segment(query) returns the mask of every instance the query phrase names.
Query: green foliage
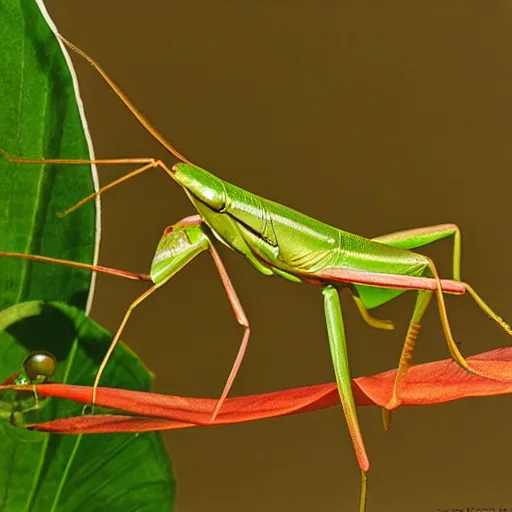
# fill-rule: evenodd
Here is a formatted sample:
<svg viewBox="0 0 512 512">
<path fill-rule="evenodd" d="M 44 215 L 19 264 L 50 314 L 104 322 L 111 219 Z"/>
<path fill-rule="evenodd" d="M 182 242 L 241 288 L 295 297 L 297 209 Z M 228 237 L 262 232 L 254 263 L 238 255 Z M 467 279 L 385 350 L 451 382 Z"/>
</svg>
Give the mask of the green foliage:
<svg viewBox="0 0 512 512">
<path fill-rule="evenodd" d="M 0 508 L 2 512 L 97 511 L 168 511 L 173 509 L 175 482 L 160 434 L 127 434 L 72 436 L 43 434 L 22 428 L 26 423 L 82 414 L 83 406 L 67 401 L 51 399 L 36 400 L 33 395 L 2 391 L 0 395 Z M 0 0 L 0 148 L 12 155 L 27 158 L 90 158 L 71 73 L 57 40 L 35 0 Z M 91 385 L 100 362 L 111 340 L 111 335 L 88 318 L 83 312 L 90 292 L 91 272 L 55 265 L 0 257 L 0 382 L 21 369 L 23 359 L 33 350 L 45 350 L 55 354 L 59 366 L 52 381 Z M 28 253 L 90 263 L 94 261 L 96 238 L 96 207 L 92 202 L 62 220 L 56 214 L 95 190 L 89 165 L 13 164 L 0 157 L 0 251 Z M 148 390 L 152 379 L 138 358 L 124 346 L 119 346 L 107 368 L 101 385 Z"/>
<path fill-rule="evenodd" d="M 42 15 L 34 0 L 9 0 L 0 2 L 0 148 L 12 155 L 28 158 L 90 158 L 70 72 L 57 40 Z M 71 166 L 31 164 L 13 164 L 0 157 L 0 251 L 20 252 L 50 256 L 77 261 L 92 262 L 95 244 L 95 206 L 93 201 L 65 219 L 57 218 L 58 213 L 94 191 L 90 165 Z M 22 301 L 36 299 L 62 300 L 85 308 L 91 276 L 91 272 L 59 266 L 2 258 L 0 262 L 0 309 Z"/>
<path fill-rule="evenodd" d="M 174 502 L 175 484 L 165 448 L 159 434 L 121 434 L 74 436 L 52 435 L 29 431 L 10 423 L 31 422 L 82 414 L 83 406 L 67 400 L 43 399 L 39 401 L 39 409 L 23 412 L 26 408 L 34 407 L 35 401 L 31 394 L 18 394 L 15 402 L 12 391 L 4 392 L 0 403 L 2 451 L 0 459 L 0 504 L 3 512 L 34 511 L 124 511 L 128 510 L 171 511 Z M 33 349 L 50 351 L 58 359 L 58 370 L 52 381 L 86 385 L 91 385 L 99 363 L 112 338 L 110 333 L 99 326 L 78 309 L 62 303 L 50 303 L 34 301 L 17 305 L 0 312 L 0 377 L 2 381 L 21 367 L 21 362 Z M 107 367 L 101 384 L 129 389 L 149 390 L 151 381 L 147 371 L 137 357 L 122 343 L 114 353 L 112 361 Z"/>
</svg>

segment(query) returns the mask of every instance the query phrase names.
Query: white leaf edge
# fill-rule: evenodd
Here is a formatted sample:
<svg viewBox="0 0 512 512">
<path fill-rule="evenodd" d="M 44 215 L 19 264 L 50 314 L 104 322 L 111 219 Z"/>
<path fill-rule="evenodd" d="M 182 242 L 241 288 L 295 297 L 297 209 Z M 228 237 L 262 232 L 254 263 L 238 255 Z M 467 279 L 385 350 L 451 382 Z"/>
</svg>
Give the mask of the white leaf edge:
<svg viewBox="0 0 512 512">
<path fill-rule="evenodd" d="M 93 144 L 84 110 L 83 102 L 80 93 L 77 75 L 68 52 L 63 43 L 56 37 L 69 69 L 72 79 L 74 88 L 75 98 L 78 108 L 83 129 L 87 143 L 90 159 L 94 160 L 95 156 Z M 96 219 L 95 226 L 95 245 L 93 261 L 94 266 L 98 263 L 100 242 L 101 238 L 101 205 L 100 198 L 98 195 L 95 200 Z M 47 24 L 54 34 L 58 35 L 58 30 L 47 10 L 43 0 L 35 0 Z M 95 290 L 96 278 L 96 272 L 92 272 L 90 286 L 85 310 L 85 314 L 89 315 L 92 305 Z M 95 191 L 99 190 L 99 180 L 96 165 L 91 163 L 91 172 Z"/>
</svg>

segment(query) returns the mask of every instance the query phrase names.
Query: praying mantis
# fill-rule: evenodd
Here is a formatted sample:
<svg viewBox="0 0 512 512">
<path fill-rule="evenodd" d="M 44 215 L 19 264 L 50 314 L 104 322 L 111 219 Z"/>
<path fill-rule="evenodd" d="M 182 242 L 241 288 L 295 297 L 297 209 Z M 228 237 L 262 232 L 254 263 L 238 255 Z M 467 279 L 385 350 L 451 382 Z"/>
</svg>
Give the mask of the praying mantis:
<svg viewBox="0 0 512 512">
<path fill-rule="evenodd" d="M 343 287 L 350 291 L 363 319 L 372 327 L 389 330 L 395 328 L 390 321 L 377 319 L 370 315 L 369 310 L 386 303 L 408 290 L 417 290 L 417 297 L 400 358 L 391 398 L 387 408 L 391 409 L 400 405 L 400 389 L 407 372 L 417 339 L 423 315 L 433 297 L 437 300 L 442 327 L 452 358 L 468 372 L 479 373 L 464 360 L 453 337 L 445 305 L 444 294 L 470 294 L 480 308 L 508 334 L 512 336 L 512 329 L 483 300 L 470 285 L 461 281 L 461 232 L 455 224 L 445 224 L 402 231 L 369 239 L 335 228 L 282 205 L 255 195 L 225 181 L 195 165 L 181 154 L 147 121 L 126 96 L 95 61 L 59 35 L 62 41 L 91 64 L 146 130 L 180 162 L 169 168 L 162 160 L 147 158 L 129 158 L 88 160 L 30 159 L 12 156 L 0 149 L 1 154 L 9 161 L 20 164 L 136 164 L 138 168 L 98 190 L 63 213 L 65 215 L 112 187 L 152 169 L 160 169 L 182 188 L 197 212 L 166 228 L 156 250 L 149 275 L 29 254 L 0 252 L 0 256 L 63 264 L 133 279 L 151 282 L 151 286 L 130 305 L 99 368 L 94 382 L 93 405 L 102 374 L 130 316 L 135 308 L 202 252 L 208 252 L 212 257 L 237 320 L 244 330 L 240 347 L 222 393 L 212 414 L 213 421 L 229 393 L 245 354 L 250 334 L 250 324 L 215 245 L 216 240 L 241 256 L 256 270 L 266 276 L 278 276 L 294 283 L 307 283 L 320 286 L 323 296 L 328 339 L 341 402 L 361 472 L 360 512 L 366 509 L 368 459 L 360 429 L 350 382 L 350 374 L 339 291 Z M 453 237 L 453 279 L 441 279 L 433 261 L 425 255 L 410 251 L 448 237 Z"/>
</svg>

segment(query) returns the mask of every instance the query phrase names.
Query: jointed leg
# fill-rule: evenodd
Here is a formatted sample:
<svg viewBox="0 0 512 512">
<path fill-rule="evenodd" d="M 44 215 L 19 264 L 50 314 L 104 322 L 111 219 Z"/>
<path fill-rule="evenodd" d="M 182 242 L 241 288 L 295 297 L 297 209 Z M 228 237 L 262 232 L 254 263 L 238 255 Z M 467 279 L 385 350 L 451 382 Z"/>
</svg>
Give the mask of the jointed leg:
<svg viewBox="0 0 512 512">
<path fill-rule="evenodd" d="M 0 252 L 0 257 L 11 257 L 35 261 L 60 264 L 76 268 L 87 269 L 92 271 L 104 273 L 135 280 L 151 281 L 151 277 L 147 274 L 135 273 L 107 267 L 76 262 L 48 257 L 20 253 Z M 100 378 L 111 355 L 120 338 L 121 333 L 133 309 L 148 296 L 159 287 L 166 282 L 165 280 L 148 289 L 137 299 L 132 304 L 128 310 L 100 366 L 94 382 L 92 403 L 94 405 L 96 398 L 96 391 Z"/>
<path fill-rule="evenodd" d="M 219 273 L 237 320 L 244 328 L 244 335 L 237 355 L 221 396 L 212 415 L 213 422 L 230 390 L 246 351 L 250 334 L 250 328 L 247 318 L 219 255 L 209 239 L 208 248 Z M 147 274 L 135 273 L 97 265 L 75 262 L 42 256 L 19 253 L 5 252 L 0 252 L 0 257 L 4 256 L 43 262 L 55 263 L 77 268 L 100 272 L 136 280 L 142 280 L 151 281 L 151 277 Z M 93 406 L 96 399 L 96 392 L 99 382 L 110 357 L 133 310 L 146 298 L 169 280 L 172 276 L 159 282 L 147 290 L 130 305 L 99 368 L 95 379 L 93 391 Z M 202 221 L 201 216 L 196 214 L 182 219 L 172 227 L 190 227 L 199 225 Z M 198 248 L 197 255 L 204 249 Z"/>
<path fill-rule="evenodd" d="M 375 317 L 370 314 L 360 298 L 357 295 L 353 294 L 352 297 L 355 302 L 358 309 L 363 320 L 370 326 L 374 328 L 386 330 L 394 330 L 395 327 L 393 322 L 390 320 L 380 319 Z"/>
<path fill-rule="evenodd" d="M 469 366 L 467 362 L 460 352 L 456 343 L 453 337 L 448 318 L 444 297 L 439 276 L 436 268 L 434 262 L 430 259 L 430 268 L 434 278 L 437 282 L 438 286 L 435 292 L 438 304 L 441 322 L 450 353 L 452 357 L 462 368 L 471 373 L 475 373 Z"/>
<path fill-rule="evenodd" d="M 392 395 L 387 407 L 394 408 L 400 405 L 399 391 L 400 393 L 400 385 L 403 379 L 407 374 L 416 344 L 421 324 L 421 320 L 432 298 L 433 292 L 428 290 L 419 290 L 414 311 L 410 321 L 406 337 L 403 347 L 393 386 Z M 383 409 L 384 427 L 386 430 L 390 427 L 391 419 L 390 413 L 387 409 Z"/>
<path fill-rule="evenodd" d="M 232 369 L 228 378 L 221 396 L 212 415 L 211 421 L 213 421 L 218 413 L 225 399 L 229 392 L 245 354 L 250 334 L 249 323 L 223 264 L 216 250 L 209 240 L 209 250 L 219 273 L 225 289 L 238 322 L 244 327 L 244 333 L 242 341 Z M 114 350 L 120 339 L 122 333 L 133 310 L 151 294 L 170 280 L 175 272 L 157 283 L 147 290 L 132 303 L 125 314 L 123 319 L 97 372 L 93 387 L 93 394 L 92 403 L 95 404 L 97 388 L 106 366 Z M 195 226 L 201 223 L 203 219 L 198 215 L 194 215 L 183 219 L 173 226 L 179 227 Z M 195 256 L 204 250 L 198 246 Z"/>
<path fill-rule="evenodd" d="M 60 214 L 64 216 L 72 212 L 84 204 L 100 195 L 104 192 L 134 177 L 139 175 L 148 170 L 159 167 L 174 180 L 174 173 L 160 160 L 155 160 L 142 167 L 138 168 L 106 185 L 102 187 L 97 191 L 84 198 L 68 209 Z"/>
<path fill-rule="evenodd" d="M 468 372 L 485 378 L 496 379 L 502 381 L 508 381 L 512 380 L 512 374 L 510 374 L 510 378 L 506 378 L 502 372 L 498 369 L 497 374 L 493 374 L 488 371 L 483 373 L 470 366 L 461 354 L 453 337 L 448 319 L 444 298 L 438 273 L 434 264 L 430 259 L 430 268 L 438 286 L 435 292 L 436 294 L 439 310 L 441 322 L 452 358 L 464 369 Z M 510 327 L 508 331 L 510 335 Z"/>
<path fill-rule="evenodd" d="M 401 231 L 374 238 L 373 240 L 389 245 L 406 249 L 414 249 L 434 242 L 449 236 L 454 236 L 453 263 L 453 276 L 455 280 L 461 281 L 461 232 L 456 224 L 442 224 L 421 228 Z M 407 373 L 409 362 L 411 358 L 418 332 L 414 325 L 416 323 L 419 329 L 419 321 L 415 321 L 420 307 L 424 310 L 431 298 L 423 300 L 425 307 L 422 306 L 421 291 L 418 299 L 413 317 L 411 321 L 398 368 L 390 404 L 393 407 L 399 404 L 399 383 Z M 440 310 L 441 319 L 452 357 L 467 370 L 468 366 L 453 339 L 448 321 L 443 294 L 438 290 L 436 294 Z M 487 305 L 476 293 L 470 285 L 463 283 L 466 289 L 483 311 L 510 335 L 512 333 L 510 327 L 497 315 Z M 383 416 L 385 429 L 389 428 L 391 420 L 390 412 L 383 408 Z M 437 272 L 432 262 L 433 274 L 437 276 Z"/>
<path fill-rule="evenodd" d="M 120 325 L 100 365 L 95 378 L 93 386 L 92 403 L 93 407 L 95 405 L 96 401 L 97 388 L 106 366 L 114 350 L 120 340 L 121 335 L 131 314 L 136 307 L 171 278 L 170 277 L 154 285 L 148 289 L 142 294 L 131 304 L 126 312 Z"/>
<path fill-rule="evenodd" d="M 78 208 L 87 202 L 95 198 L 104 192 L 117 185 L 143 173 L 148 170 L 159 167 L 174 180 L 174 173 L 160 160 L 156 160 L 152 158 L 129 158 L 107 159 L 95 159 L 91 160 L 83 159 L 29 159 L 11 156 L 0 148 L 0 154 L 9 161 L 14 163 L 31 164 L 45 164 L 68 165 L 97 164 L 108 164 L 112 165 L 127 164 L 146 164 L 102 187 L 97 191 L 84 198 L 74 205 L 59 215 L 65 216 Z"/>
<path fill-rule="evenodd" d="M 211 421 L 214 421 L 225 400 L 228 395 L 236 376 L 246 351 L 250 334 L 249 322 L 220 257 L 206 231 L 202 230 L 203 235 L 199 242 L 190 246 L 193 252 L 190 253 L 190 257 L 183 261 L 180 268 L 173 267 L 173 275 L 185 265 L 194 257 L 208 248 L 219 274 L 238 323 L 244 327 L 244 332 L 241 344 L 233 365 L 221 395 L 212 414 Z M 196 214 L 185 218 L 165 230 L 164 238 L 168 232 L 172 233 L 179 228 L 185 231 L 192 227 L 200 225 L 203 221 L 200 215 Z"/>
<path fill-rule="evenodd" d="M 402 353 L 389 406 L 392 407 L 399 405 L 399 399 L 397 389 L 398 384 L 406 375 L 419 330 L 419 322 L 432 296 L 432 292 L 426 291 L 419 291 L 418 297 L 416 305 Z M 429 260 L 429 267 L 437 284 L 435 292 L 438 304 L 441 323 L 451 356 L 463 369 L 470 373 L 479 375 L 486 378 L 494 378 L 493 375 L 480 373 L 470 366 L 460 352 L 453 336 L 449 322 L 440 279 L 436 267 L 432 260 Z M 384 411 L 384 425 L 386 429 L 390 427 L 390 414 Z M 502 380 L 502 374 L 497 377 Z"/>
<path fill-rule="evenodd" d="M 366 503 L 367 472 L 369 468 L 369 463 L 360 430 L 354 398 L 351 385 L 351 380 L 340 301 L 337 289 L 330 285 L 322 289 L 324 297 L 324 307 L 331 353 L 339 393 L 344 413 L 355 450 L 362 476 L 361 487 L 360 512 L 364 512 Z"/>
<path fill-rule="evenodd" d="M 234 363 L 221 395 L 212 414 L 211 421 L 214 421 L 225 399 L 229 393 L 246 351 L 250 334 L 249 322 L 220 257 L 208 235 L 208 230 L 200 229 L 201 235 L 198 239 L 197 228 L 203 221 L 200 215 L 196 214 L 185 218 L 166 229 L 162 238 L 163 244 L 162 254 L 157 250 L 158 265 L 162 268 L 154 275 L 156 283 L 158 280 L 157 274 L 168 275 L 168 279 L 181 269 L 197 255 L 208 249 L 216 266 L 231 305 L 238 323 L 244 327 L 244 332 L 242 341 Z M 169 248 L 169 237 L 178 230 L 190 234 L 189 245 L 185 244 L 181 237 L 178 251 L 171 251 L 171 258 L 166 257 L 165 253 Z M 166 261 L 168 266 L 164 272 Z M 188 256 L 183 258 L 184 253 Z M 193 229 L 195 234 L 191 233 Z"/>
<path fill-rule="evenodd" d="M 461 281 L 461 232 L 457 225 L 453 224 L 442 224 L 440 225 L 401 231 L 377 237 L 372 240 L 396 247 L 408 249 L 412 249 L 426 245 L 449 236 L 454 236 L 453 262 L 453 276 L 455 280 Z M 463 283 L 467 291 L 472 297 L 480 308 L 508 334 L 512 335 L 512 328 L 498 316 L 483 300 L 468 283 L 464 282 Z"/>
<path fill-rule="evenodd" d="M 480 308 L 494 321 L 505 330 L 506 333 L 510 336 L 512 336 L 512 330 L 510 326 L 489 307 L 483 300 L 468 283 L 464 282 L 463 284 L 468 292 L 472 297 Z"/>
<path fill-rule="evenodd" d="M 103 266 L 83 263 L 43 256 L 11 252 L 4 252 L 0 251 L 0 257 L 11 257 L 21 259 L 59 264 L 76 268 L 85 269 L 97 272 L 123 277 L 134 280 L 138 280 L 151 281 L 151 277 L 146 274 L 131 272 Z"/>
<path fill-rule="evenodd" d="M 247 318 L 225 268 L 214 246 L 210 243 L 209 249 L 220 276 L 234 312 L 238 323 L 244 327 L 244 333 L 242 341 L 234 363 L 224 387 L 222 394 L 218 401 L 210 421 L 214 421 L 221 407 L 231 388 L 239 369 L 246 351 L 250 334 L 250 327 Z"/>
<path fill-rule="evenodd" d="M 97 165 L 110 164 L 116 165 L 123 164 L 146 164 L 155 162 L 155 159 L 151 158 L 128 158 L 106 159 L 51 159 L 41 158 L 35 159 L 18 157 L 10 155 L 4 150 L 0 148 L 0 155 L 10 162 L 25 164 L 45 164 L 68 165 L 74 165 L 97 164 Z"/>
<path fill-rule="evenodd" d="M 460 281 L 461 240 L 461 235 L 459 227 L 455 224 L 440 224 L 437 225 L 405 230 L 379 236 L 372 239 L 372 240 L 395 247 L 406 249 L 413 249 L 421 247 L 450 236 L 454 236 L 453 265 L 453 276 L 454 280 Z"/>
</svg>

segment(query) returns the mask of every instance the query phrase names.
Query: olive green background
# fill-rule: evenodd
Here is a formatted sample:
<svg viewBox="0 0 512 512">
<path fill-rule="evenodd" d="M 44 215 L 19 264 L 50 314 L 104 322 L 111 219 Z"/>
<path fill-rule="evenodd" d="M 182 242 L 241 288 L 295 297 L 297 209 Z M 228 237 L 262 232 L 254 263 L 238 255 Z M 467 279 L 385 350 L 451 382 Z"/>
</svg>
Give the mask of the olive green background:
<svg viewBox="0 0 512 512">
<path fill-rule="evenodd" d="M 443 222 L 458 222 L 463 232 L 463 275 L 505 319 L 512 320 L 510 304 L 510 199 L 512 149 L 512 7 L 509 2 L 393 1 L 147 0 L 143 2 L 93 0 L 68 2 L 48 0 L 48 9 L 63 34 L 99 61 L 158 129 L 190 159 L 227 180 L 341 228 L 367 236 Z M 178 512 L 357 511 L 360 477 L 340 408 L 305 415 L 226 427 L 170 432 L 165 436 L 178 476 Z M 496 397 L 397 411 L 391 432 L 383 432 L 378 408 L 359 411 L 370 460 L 368 512 L 430 512 L 459 507 L 512 507 L 511 473 L 511 397 Z M 212 262 L 204 254 L 135 312 L 124 337 L 156 374 L 155 390 L 172 394 L 219 396 L 243 332 L 233 316 Z M 251 343 L 233 394 L 255 393 L 333 380 L 319 288 L 263 277 L 223 247 L 221 253 L 252 325 Z M 194 212 L 182 191 L 162 173 L 153 172 L 104 195 L 101 264 L 146 272 L 164 226 Z M 97 156 L 105 157 L 167 157 L 88 66 L 75 59 Z M 367 375 L 395 367 L 415 297 L 408 293 L 375 313 L 397 321 L 395 333 L 375 331 L 364 325 L 350 300 L 343 301 L 353 375 Z M 454 331 L 466 356 L 505 345 L 510 341 L 467 298 L 449 297 L 448 305 Z M 145 286 L 100 275 L 92 318 L 114 331 L 128 305 Z M 449 357 L 434 304 L 427 313 L 415 362 Z M 451 242 L 443 241 L 425 251 L 440 264 L 443 275 L 450 276 Z M 105 184 L 128 169 L 100 167 L 100 181 Z"/>
</svg>

